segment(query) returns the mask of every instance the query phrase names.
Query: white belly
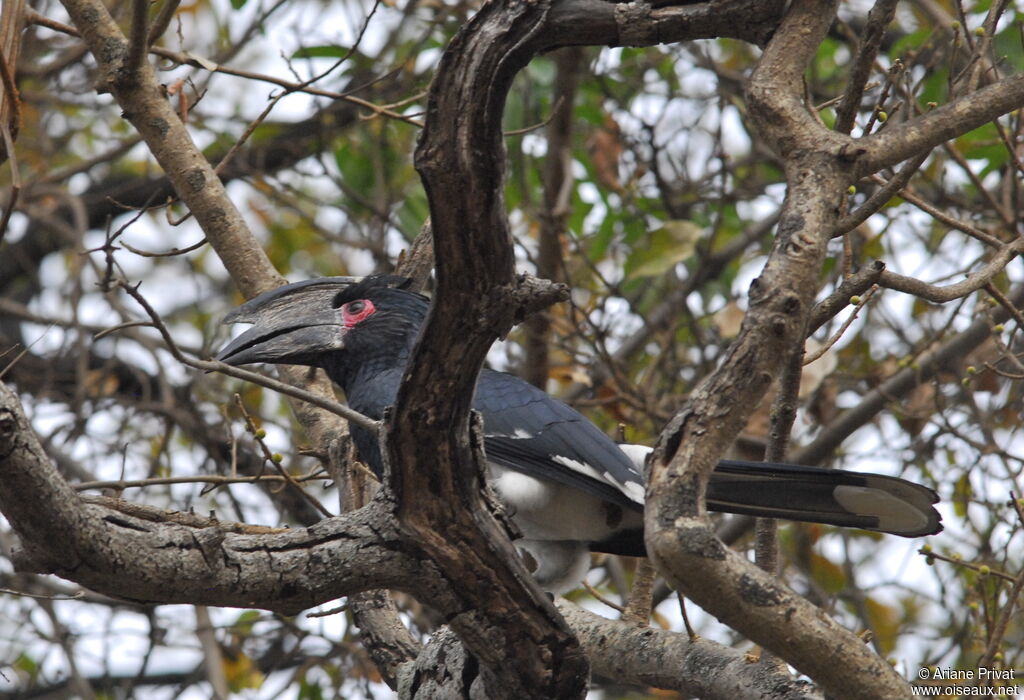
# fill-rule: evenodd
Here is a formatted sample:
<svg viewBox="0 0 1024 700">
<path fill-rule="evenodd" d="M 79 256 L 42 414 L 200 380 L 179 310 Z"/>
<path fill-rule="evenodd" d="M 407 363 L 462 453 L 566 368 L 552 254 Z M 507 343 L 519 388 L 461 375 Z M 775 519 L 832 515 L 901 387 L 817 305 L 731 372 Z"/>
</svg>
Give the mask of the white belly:
<svg viewBox="0 0 1024 700">
<path fill-rule="evenodd" d="M 491 486 L 527 539 L 538 540 L 574 540 L 588 542 L 600 541 L 623 529 L 642 528 L 642 514 L 602 500 L 596 496 L 559 483 L 526 475 L 494 464 L 489 464 Z"/>
</svg>

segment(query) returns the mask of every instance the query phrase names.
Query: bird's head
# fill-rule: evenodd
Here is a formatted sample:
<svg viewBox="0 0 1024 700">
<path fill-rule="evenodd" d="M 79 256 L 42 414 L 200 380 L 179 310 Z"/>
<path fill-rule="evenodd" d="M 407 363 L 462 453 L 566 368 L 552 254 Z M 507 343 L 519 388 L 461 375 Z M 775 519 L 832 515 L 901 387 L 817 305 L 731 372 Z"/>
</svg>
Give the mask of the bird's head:
<svg viewBox="0 0 1024 700">
<path fill-rule="evenodd" d="M 222 349 L 216 358 L 233 366 L 254 363 L 298 364 L 326 368 L 335 380 L 344 385 L 343 378 L 354 363 L 365 363 L 374 359 L 400 361 L 408 354 L 428 309 L 429 302 L 425 297 L 407 290 L 408 280 L 394 276 L 377 275 L 365 278 L 333 277 L 315 279 L 286 285 L 257 296 L 231 312 L 225 319 L 224 323 L 250 323 L 254 325 Z"/>
</svg>

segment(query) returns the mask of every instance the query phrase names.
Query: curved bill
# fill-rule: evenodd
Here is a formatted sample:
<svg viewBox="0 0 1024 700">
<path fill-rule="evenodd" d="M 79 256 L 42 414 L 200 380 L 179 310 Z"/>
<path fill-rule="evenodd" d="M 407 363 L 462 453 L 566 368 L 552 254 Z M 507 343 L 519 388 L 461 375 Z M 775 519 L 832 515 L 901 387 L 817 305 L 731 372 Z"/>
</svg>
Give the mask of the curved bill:
<svg viewBox="0 0 1024 700">
<path fill-rule="evenodd" d="M 339 293 L 363 278 L 351 277 L 324 277 L 285 285 L 257 296 L 230 312 L 224 319 L 224 323 L 252 323 L 252 327 L 233 340 L 218 353 L 216 359 L 232 365 L 241 365 L 259 362 L 315 365 L 315 357 L 344 347 L 342 313 L 333 303 Z"/>
</svg>

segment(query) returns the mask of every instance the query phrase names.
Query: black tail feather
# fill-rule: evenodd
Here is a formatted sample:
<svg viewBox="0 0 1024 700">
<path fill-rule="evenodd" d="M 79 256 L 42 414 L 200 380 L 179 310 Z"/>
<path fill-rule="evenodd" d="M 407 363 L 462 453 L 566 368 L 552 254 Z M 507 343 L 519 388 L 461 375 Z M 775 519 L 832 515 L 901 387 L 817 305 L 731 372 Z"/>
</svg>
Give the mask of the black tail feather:
<svg viewBox="0 0 1024 700">
<path fill-rule="evenodd" d="M 942 531 L 941 516 L 933 506 L 940 499 L 932 489 L 897 477 L 795 465 L 722 460 L 712 475 L 706 497 L 709 510 L 866 529 L 914 538 Z"/>
<path fill-rule="evenodd" d="M 936 534 L 942 530 L 941 516 L 933 506 L 940 499 L 932 489 L 897 477 L 787 464 L 723 460 L 712 474 L 706 495 L 707 509 L 714 511 L 857 528 L 910 537 Z M 643 530 L 621 531 L 603 541 L 591 544 L 593 551 L 644 557 Z"/>
</svg>

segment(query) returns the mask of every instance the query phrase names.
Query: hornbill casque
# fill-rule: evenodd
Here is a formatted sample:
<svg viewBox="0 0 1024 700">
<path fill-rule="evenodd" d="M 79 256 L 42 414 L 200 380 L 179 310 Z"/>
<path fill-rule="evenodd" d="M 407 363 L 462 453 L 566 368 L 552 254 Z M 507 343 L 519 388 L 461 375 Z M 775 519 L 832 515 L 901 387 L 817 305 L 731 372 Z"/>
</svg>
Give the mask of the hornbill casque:
<svg viewBox="0 0 1024 700">
<path fill-rule="evenodd" d="M 648 447 L 619 445 L 574 409 L 513 375 L 484 368 L 479 376 L 472 407 L 482 415 L 490 484 L 522 532 L 516 546 L 528 552 L 536 565 L 534 576 L 544 589 L 558 594 L 576 586 L 588 569 L 590 550 L 643 557 L 643 507 L 645 491 L 641 470 Z M 286 285 L 253 298 L 229 314 L 224 323 L 250 323 L 254 325 L 222 349 L 217 358 L 229 364 L 276 363 L 321 367 L 345 393 L 351 409 L 378 420 L 396 397 L 403 372 L 429 308 L 429 298 L 405 289 L 405 279 L 379 275 L 357 280 L 350 278 L 321 278 Z M 722 460 L 712 474 L 705 498 L 709 510 L 861 528 L 910 537 L 938 533 L 942 528 L 934 490 L 896 477 L 786 464 Z M 351 431 L 359 457 L 380 477 L 383 468 L 375 434 L 354 424 Z"/>
</svg>

